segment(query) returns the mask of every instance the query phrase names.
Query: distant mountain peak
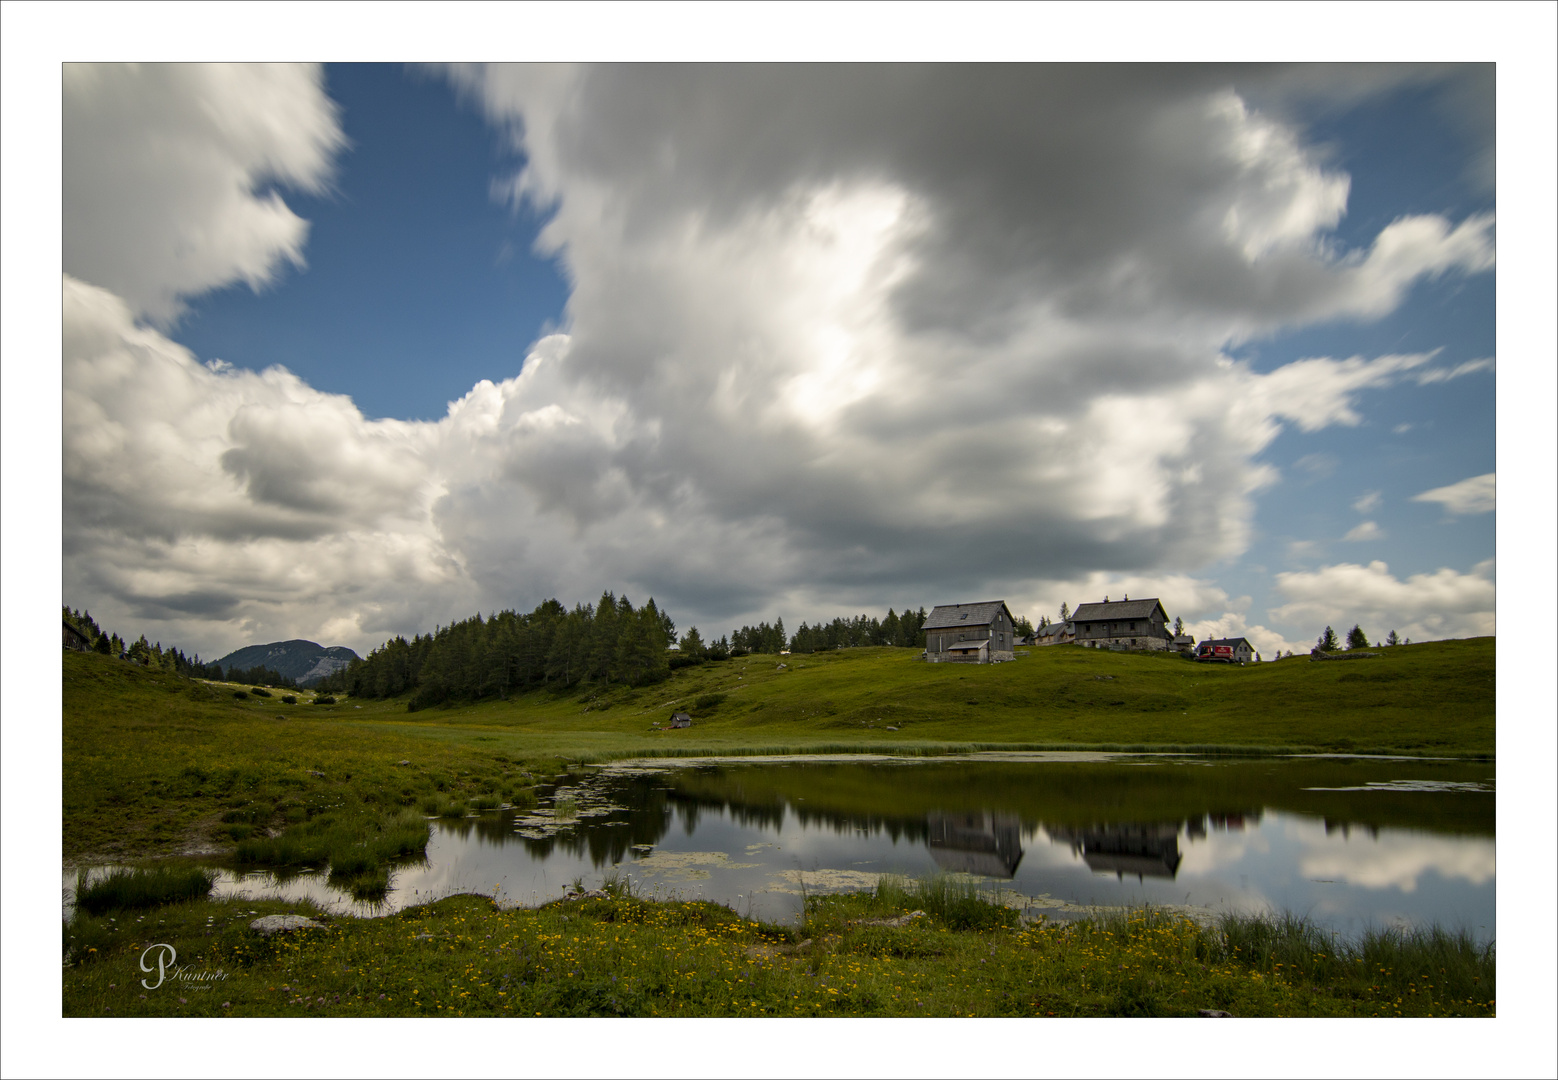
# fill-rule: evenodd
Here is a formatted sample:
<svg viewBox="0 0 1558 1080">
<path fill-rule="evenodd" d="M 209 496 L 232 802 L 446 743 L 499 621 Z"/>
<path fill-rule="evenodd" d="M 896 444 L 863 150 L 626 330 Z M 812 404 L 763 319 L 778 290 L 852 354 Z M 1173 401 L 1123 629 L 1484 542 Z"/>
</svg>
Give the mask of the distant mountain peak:
<svg viewBox="0 0 1558 1080">
<path fill-rule="evenodd" d="M 341 646 L 324 647 L 315 642 L 302 639 L 247 646 L 234 651 L 216 661 L 224 670 L 236 667 L 243 670 L 259 667 L 269 668 L 305 687 L 316 682 L 360 658 L 352 649 Z"/>
</svg>

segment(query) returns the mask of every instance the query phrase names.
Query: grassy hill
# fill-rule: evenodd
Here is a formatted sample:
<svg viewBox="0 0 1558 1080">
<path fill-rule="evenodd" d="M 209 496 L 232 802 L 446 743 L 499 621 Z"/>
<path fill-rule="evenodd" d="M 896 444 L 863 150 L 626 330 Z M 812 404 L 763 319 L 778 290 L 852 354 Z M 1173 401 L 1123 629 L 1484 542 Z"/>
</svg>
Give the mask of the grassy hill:
<svg viewBox="0 0 1558 1080">
<path fill-rule="evenodd" d="M 1097 652 L 1066 646 L 1038 649 L 1012 663 L 984 667 L 923 664 L 915 650 L 879 648 L 790 657 L 756 656 L 682 669 L 652 688 L 579 687 L 409 714 L 404 700 L 311 704 L 311 695 L 235 698 L 235 688 L 189 681 L 92 654 L 64 655 L 64 848 L 67 856 L 172 852 L 200 845 L 229 845 L 248 833 L 303 821 L 325 811 L 346 815 L 480 799 L 525 799 L 536 779 L 569 763 L 641 755 L 831 751 L 930 753 L 973 748 L 1290 749 L 1468 755 L 1493 755 L 1495 641 L 1485 638 L 1396 646 L 1375 659 L 1317 663 L 1302 657 L 1244 668 L 1195 664 L 1175 657 Z M 679 708 L 693 713 L 691 730 L 651 731 Z"/>
</svg>

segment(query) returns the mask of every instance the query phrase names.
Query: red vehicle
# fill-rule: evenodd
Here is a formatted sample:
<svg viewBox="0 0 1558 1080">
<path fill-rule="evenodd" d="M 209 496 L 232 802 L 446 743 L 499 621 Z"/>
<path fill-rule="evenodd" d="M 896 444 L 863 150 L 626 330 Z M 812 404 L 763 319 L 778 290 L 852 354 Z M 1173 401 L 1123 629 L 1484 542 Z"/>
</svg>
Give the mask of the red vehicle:
<svg viewBox="0 0 1558 1080">
<path fill-rule="evenodd" d="M 1207 642 L 1200 645 L 1197 652 L 1197 659 L 1203 661 L 1210 661 L 1231 663 L 1235 662 L 1233 646 L 1227 645 L 1219 645 Z"/>
</svg>

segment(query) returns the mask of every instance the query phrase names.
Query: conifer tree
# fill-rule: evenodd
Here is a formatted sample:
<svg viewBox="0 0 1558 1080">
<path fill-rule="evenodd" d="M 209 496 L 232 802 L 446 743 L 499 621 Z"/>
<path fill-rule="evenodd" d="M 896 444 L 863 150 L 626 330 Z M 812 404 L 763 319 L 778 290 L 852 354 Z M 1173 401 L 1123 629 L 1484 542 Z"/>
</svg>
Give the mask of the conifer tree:
<svg viewBox="0 0 1558 1080">
<path fill-rule="evenodd" d="M 1369 644 L 1367 637 L 1358 624 L 1355 624 L 1348 633 L 1346 644 L 1348 650 L 1368 648 Z"/>
<path fill-rule="evenodd" d="M 682 655 L 694 660 L 704 660 L 706 650 L 700 634 L 696 626 L 692 626 L 679 642 L 679 649 Z"/>
</svg>

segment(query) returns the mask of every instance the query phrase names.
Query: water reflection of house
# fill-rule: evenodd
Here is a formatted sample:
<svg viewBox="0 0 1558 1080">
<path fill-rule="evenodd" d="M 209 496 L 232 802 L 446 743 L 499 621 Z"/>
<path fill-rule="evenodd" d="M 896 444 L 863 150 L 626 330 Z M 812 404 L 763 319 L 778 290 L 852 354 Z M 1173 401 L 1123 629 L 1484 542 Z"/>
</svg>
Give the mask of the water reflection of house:
<svg viewBox="0 0 1558 1080">
<path fill-rule="evenodd" d="M 1114 872 L 1121 880 L 1127 873 L 1142 879 L 1147 876 L 1174 878 L 1182 858 L 1178 842 L 1180 822 L 1151 824 L 1127 824 L 1089 827 L 1081 829 L 1056 828 L 1047 830 L 1054 841 L 1070 843 L 1073 853 L 1080 854 L 1090 870 L 1101 873 Z"/>
<path fill-rule="evenodd" d="M 1023 855 L 1020 839 L 1020 820 L 1015 814 L 986 812 L 966 813 L 933 813 L 927 815 L 928 847 L 935 862 L 942 870 L 1011 879 Z"/>
</svg>

